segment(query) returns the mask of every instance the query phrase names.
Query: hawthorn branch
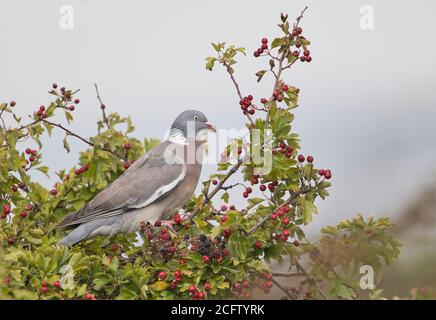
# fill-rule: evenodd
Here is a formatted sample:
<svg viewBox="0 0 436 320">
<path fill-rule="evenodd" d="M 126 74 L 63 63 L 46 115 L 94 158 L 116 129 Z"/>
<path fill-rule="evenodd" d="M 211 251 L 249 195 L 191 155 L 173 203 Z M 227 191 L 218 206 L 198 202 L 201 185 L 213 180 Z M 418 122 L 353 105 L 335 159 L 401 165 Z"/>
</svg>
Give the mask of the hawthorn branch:
<svg viewBox="0 0 436 320">
<path fill-rule="evenodd" d="M 236 80 L 233 74 L 232 70 L 230 66 L 227 62 L 224 61 L 223 64 L 226 69 L 226 70 L 230 76 L 231 79 L 237 92 L 237 94 L 240 100 L 244 99 L 243 98 L 243 97 L 240 90 L 239 85 Z M 254 122 L 251 116 L 246 112 L 244 113 L 252 126 L 254 126 Z"/>
<path fill-rule="evenodd" d="M 282 204 L 279 206 L 290 205 L 291 205 L 293 201 L 299 197 L 300 195 L 305 194 L 312 191 L 319 186 L 320 183 L 325 180 L 320 180 L 319 182 L 312 187 L 306 188 L 304 187 L 297 192 L 291 192 L 291 196 Z M 245 234 L 250 235 L 254 233 L 270 219 L 270 215 L 269 214 L 265 216 L 262 219 Z"/>
<path fill-rule="evenodd" d="M 237 172 L 240 166 L 242 165 L 243 161 L 242 157 L 239 157 L 238 161 L 237 162 L 227 173 L 220 181 L 217 185 L 210 193 L 206 194 L 204 199 L 200 207 L 197 207 L 192 213 L 189 218 L 189 220 L 192 220 L 198 212 L 202 210 L 210 201 L 222 188 L 224 184 L 233 174 Z"/>
<path fill-rule="evenodd" d="M 307 279 L 312 280 L 313 280 L 312 283 L 314 283 L 317 288 L 317 289 L 321 295 L 324 299 L 328 300 L 328 298 L 327 296 L 320 287 L 317 283 L 318 280 L 311 277 L 307 271 L 303 268 L 301 264 L 297 261 L 296 264 L 297 270 L 301 271 L 306 277 Z"/>
<path fill-rule="evenodd" d="M 305 276 L 305 274 L 301 272 L 273 272 L 272 275 L 274 277 L 294 277 Z"/>
<path fill-rule="evenodd" d="M 90 146 L 96 146 L 92 142 L 88 140 L 73 132 L 67 128 L 61 125 L 60 123 L 58 124 L 55 123 L 44 119 L 40 120 L 45 123 L 59 128 L 67 133 L 67 135 L 70 135 L 75 137 L 82 141 Z"/>
<path fill-rule="evenodd" d="M 97 97 L 98 101 L 99 99 L 101 109 L 102 111 L 103 121 L 106 125 L 108 129 L 110 129 L 110 125 L 105 111 L 105 104 L 103 103 L 99 93 L 98 87 L 96 83 L 94 83 L 95 88 Z"/>
<path fill-rule="evenodd" d="M 289 289 L 281 285 L 276 279 L 272 278 L 271 280 L 275 286 L 276 286 L 286 294 L 288 298 L 293 299 L 291 300 L 296 300 L 296 297 L 292 294 L 291 293 Z"/>
</svg>

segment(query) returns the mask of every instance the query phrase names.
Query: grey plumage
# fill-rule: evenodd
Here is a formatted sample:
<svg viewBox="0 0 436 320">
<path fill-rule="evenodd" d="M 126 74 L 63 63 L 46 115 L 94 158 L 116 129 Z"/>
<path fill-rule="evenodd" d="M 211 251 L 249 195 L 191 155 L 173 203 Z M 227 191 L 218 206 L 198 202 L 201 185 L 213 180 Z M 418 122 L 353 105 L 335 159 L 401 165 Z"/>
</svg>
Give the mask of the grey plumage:
<svg viewBox="0 0 436 320">
<path fill-rule="evenodd" d="M 81 241 L 100 235 L 113 235 L 118 233 L 138 230 L 141 222 L 153 222 L 159 219 L 165 219 L 173 212 L 181 207 L 192 195 L 198 182 L 201 170 L 201 159 L 194 158 L 193 162 L 189 161 L 190 153 L 195 152 L 202 147 L 204 141 L 196 139 L 197 135 L 204 130 L 214 129 L 207 121 L 206 117 L 200 111 L 188 110 L 179 115 L 173 122 L 169 139 L 160 144 L 134 162 L 126 172 L 98 194 L 80 210 L 67 216 L 60 222 L 59 227 L 77 227 L 60 242 L 63 245 L 72 245 Z M 190 137 L 188 126 L 192 126 L 194 135 Z"/>
</svg>

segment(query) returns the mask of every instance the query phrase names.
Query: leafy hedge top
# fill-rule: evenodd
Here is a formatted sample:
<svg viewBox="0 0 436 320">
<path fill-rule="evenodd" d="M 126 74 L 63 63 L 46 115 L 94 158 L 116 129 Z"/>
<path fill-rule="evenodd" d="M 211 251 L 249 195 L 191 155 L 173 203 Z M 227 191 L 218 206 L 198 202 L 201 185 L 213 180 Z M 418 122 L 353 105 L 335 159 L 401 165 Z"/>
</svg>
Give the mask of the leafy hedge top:
<svg viewBox="0 0 436 320">
<path fill-rule="evenodd" d="M 269 43 L 265 38 L 254 56 L 268 58 L 268 69 L 256 72 L 258 82 L 271 73 L 274 81 L 271 97 L 261 99 L 258 105 L 251 95 L 243 95 L 235 78 L 234 67 L 237 54 L 246 54 L 244 49 L 222 43 L 213 44 L 217 56 L 206 58 L 206 68 L 211 71 L 217 63 L 223 66 L 237 90 L 240 110 L 244 113 L 250 133 L 257 129 L 262 133 L 258 146 L 238 140 L 227 147 L 215 174 L 203 183 L 204 189 L 185 206 L 188 218 L 175 214 L 174 219 L 179 232 L 175 233 L 157 223 L 154 227 L 143 223 L 140 234 L 143 244 L 138 244 L 135 234 L 124 234 L 111 237 L 99 237 L 69 248 L 56 244 L 65 234 L 55 226 L 64 216 L 81 208 L 97 193 L 124 172 L 134 160 L 159 142 L 153 139 L 140 141 L 130 136 L 133 128 L 130 118 L 122 118 L 117 113 L 106 114 L 106 107 L 100 100 L 103 117 L 97 124 L 98 134 L 88 140 L 54 120 L 56 114 L 63 112 L 69 124 L 73 119 L 73 112 L 80 102 L 76 97 L 77 92 L 54 85 L 50 92 L 55 98 L 53 102 L 36 110 L 27 122 L 18 115 L 19 106 L 14 101 L 0 105 L 0 169 L 1 216 L 0 229 L 0 298 L 27 299 L 208 299 L 236 297 L 249 299 L 256 288 L 268 293 L 275 284 L 288 299 L 307 298 L 359 298 L 374 295 L 373 291 L 363 291 L 358 287 L 359 266 L 369 264 L 378 272 L 382 265 L 390 263 L 398 254 L 399 243 L 388 234 L 391 226 L 387 218 L 363 220 L 362 216 L 335 226 L 324 228 L 318 241 L 310 243 L 306 238 L 302 227 L 310 222 L 317 212 L 316 201 L 327 196 L 331 171 L 316 168 L 312 158 L 297 154 L 300 147 L 298 136 L 292 129 L 293 112 L 298 106 L 299 89 L 285 83 L 282 75 L 297 63 L 310 62 L 309 41 L 304 37 L 300 26 L 301 14 L 291 26 L 286 15 L 281 15 L 281 35 Z M 64 133 L 64 148 L 69 152 L 68 139 L 77 138 L 89 146 L 81 153 L 77 166 L 57 173 L 57 181 L 50 191 L 30 177 L 30 173 L 36 170 L 48 175 L 49 169 L 42 162 L 41 135 Z M 243 154 L 256 147 L 261 149 L 261 156 L 272 155 L 272 171 L 260 175 L 260 164 L 246 159 Z M 241 187 L 243 197 L 247 198 L 245 207 L 237 208 L 228 204 L 230 196 L 227 190 Z M 289 273 L 270 272 L 270 263 L 285 261 L 289 257 Z M 302 281 L 297 286 L 287 287 L 277 277 L 295 277 Z M 32 139 L 37 149 L 21 149 L 22 141 Z M 272 148 L 266 147 L 265 129 L 272 130 Z M 238 171 L 243 172 L 243 181 L 231 182 Z M 261 188 L 261 197 L 252 196 L 252 188 Z M 212 200 L 221 195 L 221 206 L 215 207 Z"/>
</svg>

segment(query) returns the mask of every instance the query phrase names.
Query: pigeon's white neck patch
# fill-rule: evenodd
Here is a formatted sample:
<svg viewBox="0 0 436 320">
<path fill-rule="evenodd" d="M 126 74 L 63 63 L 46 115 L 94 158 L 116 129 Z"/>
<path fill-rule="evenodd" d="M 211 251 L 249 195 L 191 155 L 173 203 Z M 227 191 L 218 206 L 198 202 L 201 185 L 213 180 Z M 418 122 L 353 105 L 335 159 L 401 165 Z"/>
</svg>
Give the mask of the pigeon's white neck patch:
<svg viewBox="0 0 436 320">
<path fill-rule="evenodd" d="M 182 131 L 176 129 L 172 129 L 169 134 L 168 139 L 168 141 L 175 143 L 181 144 L 182 145 L 186 145 L 188 144 L 188 140 L 187 139 L 184 135 Z"/>
</svg>

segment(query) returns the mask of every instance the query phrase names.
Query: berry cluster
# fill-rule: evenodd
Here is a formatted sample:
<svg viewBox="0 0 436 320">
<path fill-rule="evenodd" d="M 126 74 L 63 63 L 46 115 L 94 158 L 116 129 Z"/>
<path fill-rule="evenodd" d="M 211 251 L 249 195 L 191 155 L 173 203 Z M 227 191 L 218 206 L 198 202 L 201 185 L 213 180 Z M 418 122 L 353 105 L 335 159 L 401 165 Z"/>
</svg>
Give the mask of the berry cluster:
<svg viewBox="0 0 436 320">
<path fill-rule="evenodd" d="M 77 169 L 75 169 L 75 175 L 80 175 L 87 171 L 88 171 L 89 167 L 89 164 L 86 164 Z"/>
<path fill-rule="evenodd" d="M 261 41 L 261 46 L 253 53 L 254 57 L 258 57 L 262 54 L 263 54 L 265 50 L 268 50 L 268 39 L 266 38 L 262 38 Z"/>
<path fill-rule="evenodd" d="M 284 97 L 284 93 L 288 91 L 289 90 L 289 86 L 285 84 L 282 85 L 282 86 L 278 88 L 273 90 L 273 94 L 272 95 L 275 101 L 282 102 Z"/>
<path fill-rule="evenodd" d="M 301 48 L 303 47 L 302 40 L 303 39 L 305 38 L 301 35 L 303 31 L 304 30 L 300 27 L 295 27 L 297 28 L 294 28 L 292 33 L 292 37 L 295 37 L 295 47 L 298 49 L 291 53 L 295 58 L 299 58 L 301 62 L 311 62 L 312 58 L 310 54 L 310 51 L 306 49 L 303 50 L 303 54 L 301 54 Z"/>
<path fill-rule="evenodd" d="M 3 206 L 3 210 L 1 215 L 0 218 L 2 219 L 6 219 L 7 217 L 11 212 L 11 206 L 8 204 L 4 204 Z"/>
<path fill-rule="evenodd" d="M 30 204 L 28 204 L 20 213 L 20 217 L 22 218 L 26 218 L 31 211 L 33 210 L 33 206 Z"/>
<path fill-rule="evenodd" d="M 252 103 L 253 99 L 253 95 L 249 95 L 241 99 L 239 103 L 244 114 L 248 114 L 253 115 L 255 114 L 255 107 Z"/>
<path fill-rule="evenodd" d="M 253 286 L 251 282 L 247 279 L 244 279 L 244 280 L 234 283 L 232 287 L 232 293 L 235 298 L 240 298 L 251 299 L 252 297 L 252 290 Z"/>
<path fill-rule="evenodd" d="M 244 198 L 248 198 L 249 196 L 252 192 L 253 191 L 251 187 L 246 187 L 246 188 L 242 195 Z"/>
<path fill-rule="evenodd" d="M 37 111 L 36 112 L 36 117 L 40 119 L 44 119 L 48 117 L 48 115 L 47 115 L 45 106 L 41 105 Z"/>
<path fill-rule="evenodd" d="M 288 241 L 291 234 L 292 227 L 293 227 L 292 223 L 292 218 L 294 214 L 289 205 L 285 204 L 279 208 L 270 215 L 270 219 L 275 222 L 274 224 L 277 229 L 274 231 L 276 231 L 273 235 L 274 240 Z M 298 240 L 293 242 L 295 246 L 299 246 Z"/>
<path fill-rule="evenodd" d="M 37 159 L 38 153 L 37 155 L 37 150 L 32 149 L 28 148 L 26 148 L 25 150 L 25 154 L 28 156 L 28 160 L 29 162 L 33 162 Z"/>
<path fill-rule="evenodd" d="M 332 177 L 332 173 L 331 170 L 327 169 L 320 169 L 318 172 L 320 176 L 324 176 L 326 179 L 330 179 Z"/>
<path fill-rule="evenodd" d="M 293 154 L 293 148 L 285 143 L 284 142 L 280 142 L 277 147 L 273 148 L 272 153 L 274 154 L 272 155 L 277 155 L 279 152 L 284 155 L 288 158 L 291 158 Z"/>
</svg>

